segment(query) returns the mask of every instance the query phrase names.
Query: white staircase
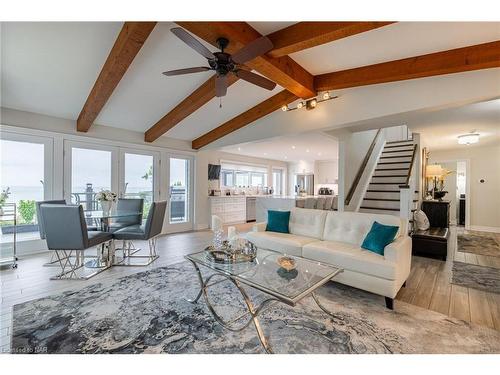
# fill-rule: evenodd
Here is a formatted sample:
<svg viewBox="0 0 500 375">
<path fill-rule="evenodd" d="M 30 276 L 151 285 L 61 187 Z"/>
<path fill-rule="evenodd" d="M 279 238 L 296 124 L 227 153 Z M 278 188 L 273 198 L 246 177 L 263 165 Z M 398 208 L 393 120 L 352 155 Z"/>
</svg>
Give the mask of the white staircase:
<svg viewBox="0 0 500 375">
<path fill-rule="evenodd" d="M 401 141 L 387 142 L 379 158 L 358 212 L 391 214 L 397 216 L 401 215 L 402 207 L 405 207 L 406 201 L 402 203 L 402 199 L 410 201 L 410 212 L 414 211 L 418 204 L 418 193 L 415 189 L 415 184 L 409 182 L 412 174 L 412 165 L 415 159 L 416 147 L 412 139 L 407 141 Z M 413 192 L 409 191 L 410 185 Z M 403 193 L 407 196 L 402 197 Z"/>
</svg>

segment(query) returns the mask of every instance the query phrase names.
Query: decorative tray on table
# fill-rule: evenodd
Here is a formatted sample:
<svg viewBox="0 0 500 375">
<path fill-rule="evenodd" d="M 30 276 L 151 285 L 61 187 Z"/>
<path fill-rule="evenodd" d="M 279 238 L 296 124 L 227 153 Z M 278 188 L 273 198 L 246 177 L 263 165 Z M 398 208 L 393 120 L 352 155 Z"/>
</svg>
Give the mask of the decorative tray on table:
<svg viewBox="0 0 500 375">
<path fill-rule="evenodd" d="M 228 241 L 223 241 L 221 249 L 217 249 L 212 245 L 205 248 L 205 253 L 208 260 L 215 263 L 224 264 L 232 264 L 236 263 L 249 262 L 253 261 L 256 257 L 257 253 L 257 247 L 251 242 L 246 240 L 243 242 L 243 246 L 239 246 L 235 248 L 231 246 Z"/>
</svg>

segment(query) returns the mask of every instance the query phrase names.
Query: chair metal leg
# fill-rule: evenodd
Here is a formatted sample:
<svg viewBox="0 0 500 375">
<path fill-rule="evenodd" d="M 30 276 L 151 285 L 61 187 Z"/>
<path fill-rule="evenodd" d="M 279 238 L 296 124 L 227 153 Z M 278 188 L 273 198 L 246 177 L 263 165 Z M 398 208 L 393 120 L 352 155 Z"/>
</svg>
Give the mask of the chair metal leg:
<svg viewBox="0 0 500 375">
<path fill-rule="evenodd" d="M 131 251 L 131 247 L 133 247 L 132 241 L 127 241 L 127 245 L 123 247 L 123 252 L 124 256 L 122 260 L 113 264 L 117 266 L 147 266 L 153 262 L 159 257 L 157 253 L 156 248 L 157 238 L 155 237 L 148 240 L 149 251 L 149 255 L 134 255 L 139 250 L 134 248 L 134 252 Z M 142 262 L 136 262 L 133 260 L 138 258 L 147 259 Z"/>
<path fill-rule="evenodd" d="M 59 264 L 61 268 L 61 272 L 55 276 L 51 277 L 50 280 L 86 280 L 98 274 L 111 267 L 108 259 L 107 264 L 105 267 L 95 269 L 95 271 L 87 275 L 78 276 L 77 271 L 81 269 L 86 268 L 84 262 L 84 250 L 54 250 Z M 112 240 L 99 245 L 103 248 L 106 243 L 111 252 L 112 250 Z M 74 251 L 76 255 L 72 255 Z"/>
</svg>

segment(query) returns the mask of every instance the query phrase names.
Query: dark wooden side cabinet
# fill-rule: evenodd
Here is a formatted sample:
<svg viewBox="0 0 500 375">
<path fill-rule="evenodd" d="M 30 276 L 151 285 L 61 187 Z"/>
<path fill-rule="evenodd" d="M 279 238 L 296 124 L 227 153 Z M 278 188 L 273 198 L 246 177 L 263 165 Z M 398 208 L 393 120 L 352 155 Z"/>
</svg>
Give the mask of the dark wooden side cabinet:
<svg viewBox="0 0 500 375">
<path fill-rule="evenodd" d="M 423 200 L 421 210 L 426 214 L 428 218 L 430 223 L 430 227 L 448 228 L 449 226 L 450 205 L 450 201 L 443 200 L 441 201 L 435 200 L 431 200 L 427 201 Z"/>
</svg>

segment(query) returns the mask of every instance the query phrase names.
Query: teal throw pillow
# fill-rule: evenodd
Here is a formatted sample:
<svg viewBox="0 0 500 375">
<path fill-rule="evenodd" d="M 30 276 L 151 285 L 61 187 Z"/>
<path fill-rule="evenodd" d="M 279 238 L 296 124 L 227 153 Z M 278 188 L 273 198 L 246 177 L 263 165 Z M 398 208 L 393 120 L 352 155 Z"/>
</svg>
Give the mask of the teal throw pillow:
<svg viewBox="0 0 500 375">
<path fill-rule="evenodd" d="M 364 249 L 377 253 L 377 254 L 384 255 L 384 248 L 393 241 L 398 231 L 399 227 L 395 226 L 384 225 L 379 223 L 375 221 L 372 226 L 369 232 L 366 236 L 361 246 Z"/>
<path fill-rule="evenodd" d="M 267 222 L 266 231 L 276 232 L 283 233 L 289 233 L 289 225 L 290 211 L 278 211 L 268 210 L 268 218 Z"/>
</svg>

